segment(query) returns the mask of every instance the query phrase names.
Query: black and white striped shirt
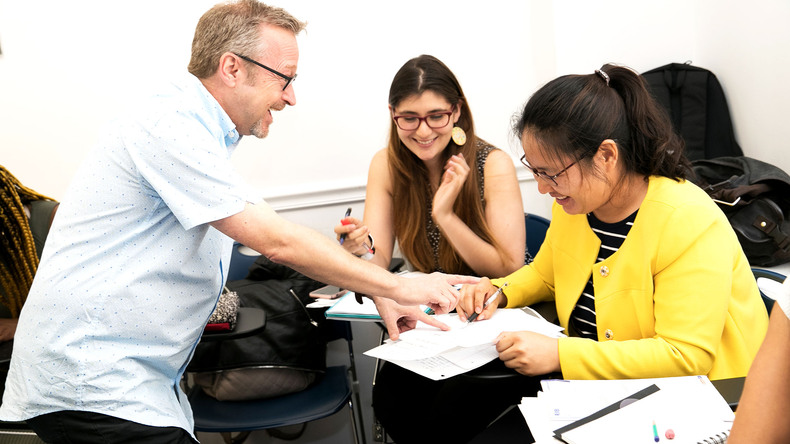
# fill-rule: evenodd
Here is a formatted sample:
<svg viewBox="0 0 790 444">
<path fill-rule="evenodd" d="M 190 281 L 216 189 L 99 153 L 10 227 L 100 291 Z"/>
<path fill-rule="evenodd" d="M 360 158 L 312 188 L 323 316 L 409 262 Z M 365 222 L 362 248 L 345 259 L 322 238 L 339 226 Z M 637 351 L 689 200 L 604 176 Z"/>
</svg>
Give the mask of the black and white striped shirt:
<svg viewBox="0 0 790 444">
<path fill-rule="evenodd" d="M 589 225 L 601 241 L 601 244 L 596 263 L 605 260 L 617 251 L 624 241 L 636 217 L 637 211 L 623 220 L 615 223 L 605 223 L 599 220 L 591 213 L 587 215 Z M 598 339 L 595 306 L 595 299 L 592 274 L 589 279 L 571 315 L 570 324 L 578 335 L 585 338 Z"/>
</svg>

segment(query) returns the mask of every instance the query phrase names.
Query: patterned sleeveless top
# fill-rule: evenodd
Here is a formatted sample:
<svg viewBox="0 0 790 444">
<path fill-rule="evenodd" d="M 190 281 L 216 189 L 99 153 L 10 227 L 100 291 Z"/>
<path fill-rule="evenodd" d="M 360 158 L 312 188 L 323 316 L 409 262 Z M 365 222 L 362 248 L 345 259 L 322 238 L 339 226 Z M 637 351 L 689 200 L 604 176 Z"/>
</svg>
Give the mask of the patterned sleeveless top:
<svg viewBox="0 0 790 444">
<path fill-rule="evenodd" d="M 440 230 L 434 222 L 432 218 L 432 208 L 433 194 L 429 184 L 428 190 L 426 230 L 429 242 L 432 248 L 434 261 L 434 271 L 445 272 L 439 264 L 439 247 L 441 236 Z M 498 148 L 477 140 L 476 165 L 480 179 L 479 184 L 479 192 L 481 201 L 485 210 L 484 187 L 484 171 L 485 163 L 490 152 Z"/>
</svg>

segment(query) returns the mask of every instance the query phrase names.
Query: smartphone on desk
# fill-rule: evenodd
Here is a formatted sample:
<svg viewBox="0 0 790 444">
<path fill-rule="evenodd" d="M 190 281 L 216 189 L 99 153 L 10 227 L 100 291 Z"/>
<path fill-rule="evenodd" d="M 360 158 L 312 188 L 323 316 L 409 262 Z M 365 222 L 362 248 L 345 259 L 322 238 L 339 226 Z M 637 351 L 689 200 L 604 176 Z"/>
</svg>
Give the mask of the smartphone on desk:
<svg viewBox="0 0 790 444">
<path fill-rule="evenodd" d="M 338 288 L 340 287 L 329 285 L 316 289 L 309 293 L 309 296 L 314 298 L 331 299 L 336 299 L 348 292 L 346 290 Z"/>
</svg>

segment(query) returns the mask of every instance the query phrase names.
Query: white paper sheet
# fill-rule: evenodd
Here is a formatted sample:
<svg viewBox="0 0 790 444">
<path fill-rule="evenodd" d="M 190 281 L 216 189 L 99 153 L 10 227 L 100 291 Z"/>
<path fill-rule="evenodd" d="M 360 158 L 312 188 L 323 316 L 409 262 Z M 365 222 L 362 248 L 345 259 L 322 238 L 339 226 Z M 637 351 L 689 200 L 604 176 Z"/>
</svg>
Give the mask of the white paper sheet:
<svg viewBox="0 0 790 444">
<path fill-rule="evenodd" d="M 542 319 L 530 315 L 519 309 L 498 309 L 489 319 L 469 323 L 460 320 L 456 314 L 437 315 L 436 318 L 452 328 L 448 331 L 443 331 L 435 327 L 419 322 L 415 329 L 402 333 L 398 341 L 389 341 L 364 353 L 369 356 L 389 361 L 434 380 L 444 379 L 477 368 L 498 357 L 494 342 L 499 334 L 506 331 L 534 331 L 553 337 L 562 336 L 561 328 Z"/>
<path fill-rule="evenodd" d="M 483 365 L 497 358 L 498 354 L 493 346 L 487 344 L 473 347 L 456 347 L 446 352 L 433 356 L 421 359 L 413 360 L 395 360 L 389 361 L 395 364 L 433 380 L 441 380 L 467 372 Z"/>
</svg>

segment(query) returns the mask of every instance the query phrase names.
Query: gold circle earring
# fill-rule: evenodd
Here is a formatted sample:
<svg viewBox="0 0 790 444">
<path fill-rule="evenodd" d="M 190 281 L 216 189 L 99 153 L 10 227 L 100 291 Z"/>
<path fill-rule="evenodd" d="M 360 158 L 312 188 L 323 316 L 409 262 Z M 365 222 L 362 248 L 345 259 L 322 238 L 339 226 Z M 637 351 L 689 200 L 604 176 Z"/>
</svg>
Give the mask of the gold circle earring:
<svg viewBox="0 0 790 444">
<path fill-rule="evenodd" d="M 452 139 L 454 143 L 460 146 L 464 145 L 467 141 L 467 137 L 465 132 L 462 128 L 458 126 L 454 126 L 452 129 Z"/>
</svg>

